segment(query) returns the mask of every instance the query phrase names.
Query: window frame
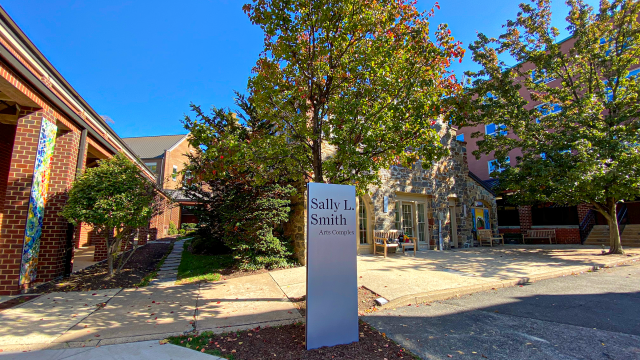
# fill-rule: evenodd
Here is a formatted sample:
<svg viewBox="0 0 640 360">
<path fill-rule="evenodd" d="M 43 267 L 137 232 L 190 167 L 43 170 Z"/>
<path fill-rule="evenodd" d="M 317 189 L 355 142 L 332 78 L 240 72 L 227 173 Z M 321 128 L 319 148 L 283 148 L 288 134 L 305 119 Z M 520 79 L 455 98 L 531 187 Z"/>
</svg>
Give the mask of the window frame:
<svg viewBox="0 0 640 360">
<path fill-rule="evenodd" d="M 492 167 L 492 163 L 498 163 L 498 160 L 496 159 L 491 159 L 493 160 L 488 160 L 487 165 L 488 163 L 489 177 L 491 173 L 495 171 L 500 172 L 504 171 L 506 169 L 504 168 L 498 168 L 497 170 L 493 170 Z M 510 156 L 507 156 L 506 159 L 507 164 L 510 164 Z"/>
</svg>

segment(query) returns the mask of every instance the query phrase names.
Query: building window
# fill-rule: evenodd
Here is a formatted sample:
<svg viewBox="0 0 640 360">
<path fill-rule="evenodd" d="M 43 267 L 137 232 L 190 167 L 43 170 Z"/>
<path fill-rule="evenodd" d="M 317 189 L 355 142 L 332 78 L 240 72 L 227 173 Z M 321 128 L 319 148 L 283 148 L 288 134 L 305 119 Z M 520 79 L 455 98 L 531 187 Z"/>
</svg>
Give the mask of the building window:
<svg viewBox="0 0 640 360">
<path fill-rule="evenodd" d="M 536 84 L 538 84 L 543 82 L 546 84 L 556 79 L 547 75 L 547 71 L 545 70 L 532 70 L 531 77 L 532 81 Z"/>
<path fill-rule="evenodd" d="M 495 171 L 500 172 L 504 171 L 504 168 L 500 167 L 499 161 L 495 159 L 493 160 L 488 161 L 488 166 L 489 174 L 490 174 Z M 509 164 L 510 162 L 510 157 L 506 157 L 506 163 Z"/>
<path fill-rule="evenodd" d="M 366 207 L 362 198 L 363 197 L 359 197 L 359 207 L 358 212 L 359 220 L 358 218 L 359 228 L 359 240 L 360 244 L 367 244 L 367 238 L 366 234 L 367 228 L 367 216 Z"/>
<path fill-rule="evenodd" d="M 178 169 L 177 165 L 175 165 L 173 166 L 172 179 L 173 181 L 177 181 Z"/>
<path fill-rule="evenodd" d="M 157 163 L 145 163 L 146 166 L 155 174 L 157 174 Z"/>
<path fill-rule="evenodd" d="M 549 104 L 547 103 L 536 106 L 536 108 L 540 113 L 543 117 L 548 115 L 551 114 L 559 113 L 562 109 L 562 107 L 558 104 Z"/>
<path fill-rule="evenodd" d="M 605 79 L 604 84 L 606 86 L 604 91 L 605 93 L 605 97 L 607 102 L 609 102 L 613 101 L 613 91 L 611 87 L 606 85 L 609 83 Z M 628 72 L 630 73 L 627 76 L 627 78 L 634 76 L 638 76 L 640 73 L 640 68 Z"/>
<path fill-rule="evenodd" d="M 501 136 L 506 136 L 508 132 L 506 130 L 506 126 L 502 124 L 498 124 L 498 125 L 492 123 L 490 124 L 485 125 L 485 134 L 490 136 L 494 136 L 498 135 L 498 131 Z"/>
<path fill-rule="evenodd" d="M 464 134 L 460 134 L 456 136 L 456 140 L 459 141 L 464 142 Z"/>
</svg>

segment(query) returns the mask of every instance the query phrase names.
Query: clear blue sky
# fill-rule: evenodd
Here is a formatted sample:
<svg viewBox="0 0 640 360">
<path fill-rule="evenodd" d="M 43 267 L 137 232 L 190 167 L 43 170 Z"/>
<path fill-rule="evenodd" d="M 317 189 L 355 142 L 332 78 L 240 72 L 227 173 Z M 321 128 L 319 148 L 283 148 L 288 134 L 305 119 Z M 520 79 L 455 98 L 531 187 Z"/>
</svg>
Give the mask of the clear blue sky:
<svg viewBox="0 0 640 360">
<path fill-rule="evenodd" d="M 185 0 L 177 1 L 155 0 L 86 0 L 2 0 L 2 6 L 64 77 L 99 114 L 111 117 L 115 123 L 111 125 L 121 137 L 186 133 L 180 122 L 192 102 L 207 108 L 211 106 L 228 107 L 233 105 L 233 90 L 244 91 L 252 67 L 262 47 L 262 34 L 259 28 L 251 24 L 241 9 L 243 0 Z M 517 13 L 518 0 L 440 0 L 441 9 L 433 19 L 433 29 L 439 23 L 448 23 L 454 35 L 466 46 L 475 39 L 477 31 L 496 37 L 502 30 L 501 25 Z M 561 37 L 568 35 L 565 29 L 566 8 L 563 1 L 556 0 L 554 6 L 554 24 L 563 31 Z M 454 70 L 461 75 L 464 70 L 475 68 L 468 53 L 462 64 L 456 64 Z M 418 6 L 423 9 L 431 7 L 435 1 L 418 0 Z M 593 6 L 597 0 L 589 0 Z"/>
</svg>

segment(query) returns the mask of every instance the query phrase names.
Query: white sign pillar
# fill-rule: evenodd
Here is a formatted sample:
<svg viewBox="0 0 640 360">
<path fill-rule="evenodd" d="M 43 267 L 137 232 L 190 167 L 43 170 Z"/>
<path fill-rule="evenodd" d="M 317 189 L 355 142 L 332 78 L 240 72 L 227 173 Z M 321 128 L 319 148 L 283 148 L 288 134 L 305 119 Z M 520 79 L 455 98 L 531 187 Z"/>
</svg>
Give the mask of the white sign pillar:
<svg viewBox="0 0 640 360">
<path fill-rule="evenodd" d="M 351 343 L 359 340 L 358 320 L 357 263 L 357 244 L 356 199 L 354 186 L 317 183 L 308 183 L 307 199 L 307 297 L 306 342 L 307 350 L 328 346 Z"/>
</svg>

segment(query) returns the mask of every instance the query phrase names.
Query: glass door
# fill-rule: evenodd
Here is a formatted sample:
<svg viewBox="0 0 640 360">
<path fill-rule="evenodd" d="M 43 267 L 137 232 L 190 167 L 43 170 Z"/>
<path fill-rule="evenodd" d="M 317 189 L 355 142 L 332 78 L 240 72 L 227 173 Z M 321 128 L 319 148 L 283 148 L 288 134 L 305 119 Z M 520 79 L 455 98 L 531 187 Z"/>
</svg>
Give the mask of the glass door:
<svg viewBox="0 0 640 360">
<path fill-rule="evenodd" d="M 413 224 L 413 218 L 414 214 L 413 209 L 413 204 L 402 204 L 402 228 L 403 234 L 409 237 L 414 237 Z"/>
<path fill-rule="evenodd" d="M 367 238 L 366 234 L 367 230 L 367 216 L 366 207 L 362 198 L 359 198 L 358 221 L 359 228 L 358 231 L 359 244 L 367 244 Z"/>
<path fill-rule="evenodd" d="M 421 203 L 417 204 L 418 226 L 418 241 L 420 242 L 424 242 L 426 241 L 425 237 L 426 229 L 425 204 Z"/>
</svg>

